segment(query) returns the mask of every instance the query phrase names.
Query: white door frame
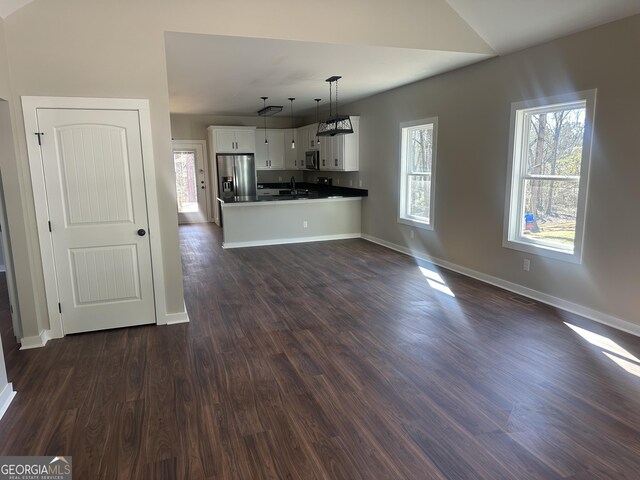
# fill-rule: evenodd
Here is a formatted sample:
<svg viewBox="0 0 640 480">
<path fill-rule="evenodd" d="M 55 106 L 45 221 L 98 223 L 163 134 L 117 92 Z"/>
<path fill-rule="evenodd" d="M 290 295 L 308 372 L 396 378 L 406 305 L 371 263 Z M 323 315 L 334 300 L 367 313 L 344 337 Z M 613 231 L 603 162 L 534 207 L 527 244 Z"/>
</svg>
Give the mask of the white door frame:
<svg viewBox="0 0 640 480">
<path fill-rule="evenodd" d="M 4 196 L 4 188 L 2 182 L 2 175 L 0 171 L 0 225 L 4 260 L 7 288 L 10 305 L 10 312 L 12 320 L 13 332 L 17 341 L 22 337 L 22 326 L 20 320 L 14 280 L 15 276 L 13 268 L 13 262 L 10 237 L 8 230 L 8 222 L 6 216 L 6 212 Z"/>
<path fill-rule="evenodd" d="M 32 184 L 38 234 L 43 270 L 50 330 L 46 333 L 42 343 L 51 338 L 60 338 L 65 335 L 62 320 L 58 305 L 59 300 L 52 239 L 48 227 L 49 217 L 41 150 L 38 143 L 38 131 L 37 109 L 133 110 L 139 113 L 141 144 L 146 193 L 153 280 L 156 324 L 167 324 L 163 262 L 160 235 L 159 209 L 158 205 L 150 118 L 149 101 L 145 99 L 134 99 L 22 96 L 22 102 L 28 157 Z"/>
<path fill-rule="evenodd" d="M 172 140 L 172 147 L 173 151 L 180 150 L 195 150 L 197 155 L 201 156 L 204 173 L 205 189 L 205 211 L 203 214 L 206 221 L 211 221 L 210 205 L 211 201 L 210 188 L 208 160 L 207 159 L 207 154 L 206 141 L 202 140 Z"/>
</svg>

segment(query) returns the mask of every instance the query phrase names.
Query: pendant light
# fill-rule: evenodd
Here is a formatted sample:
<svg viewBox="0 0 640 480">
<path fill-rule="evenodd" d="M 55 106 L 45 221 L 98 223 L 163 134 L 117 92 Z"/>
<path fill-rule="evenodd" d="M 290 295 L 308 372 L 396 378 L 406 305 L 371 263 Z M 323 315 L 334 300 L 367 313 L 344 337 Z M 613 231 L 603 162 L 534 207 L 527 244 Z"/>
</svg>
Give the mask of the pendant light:
<svg viewBox="0 0 640 480">
<path fill-rule="evenodd" d="M 288 99 L 291 103 L 290 113 L 292 141 L 291 142 L 291 149 L 295 149 L 296 148 L 295 144 L 295 140 L 293 124 L 293 101 L 296 99 L 293 97 L 289 97 Z"/>
<path fill-rule="evenodd" d="M 262 114 L 264 118 L 264 137 L 265 135 L 264 144 L 268 144 L 267 136 L 266 132 L 267 126 L 267 116 L 266 114 Z M 266 100 L 269 98 L 264 96 L 260 98 L 263 100 L 263 109 L 258 112 L 260 116 L 262 111 L 266 113 L 267 109 L 266 104 Z"/>
<path fill-rule="evenodd" d="M 318 98 L 314 99 L 314 100 L 316 103 L 316 122 L 319 126 L 319 102 L 322 100 Z M 318 136 L 317 135 L 317 129 L 316 131 L 316 144 L 319 148 L 320 144 L 320 140 Z"/>
<path fill-rule="evenodd" d="M 338 110 L 338 80 L 342 77 L 338 76 L 333 76 L 325 80 L 329 83 L 330 98 L 329 107 L 329 117 L 324 121 L 318 123 L 317 136 L 332 136 L 353 133 L 353 129 L 349 115 L 339 115 Z M 334 82 L 335 84 L 335 94 L 336 98 L 335 103 L 335 114 L 333 114 L 332 107 L 332 88 Z"/>
</svg>

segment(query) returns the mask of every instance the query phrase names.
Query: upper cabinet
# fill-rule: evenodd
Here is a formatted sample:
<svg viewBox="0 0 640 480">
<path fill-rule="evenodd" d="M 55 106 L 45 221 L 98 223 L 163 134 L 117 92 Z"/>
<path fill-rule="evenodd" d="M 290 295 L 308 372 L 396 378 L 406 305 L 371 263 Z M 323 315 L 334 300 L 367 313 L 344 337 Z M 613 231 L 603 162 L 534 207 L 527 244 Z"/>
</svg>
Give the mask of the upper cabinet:
<svg viewBox="0 0 640 480">
<path fill-rule="evenodd" d="M 341 171 L 358 171 L 359 167 L 359 117 L 355 116 L 350 116 L 354 132 L 353 134 L 339 135 L 332 137 L 320 137 L 320 170 Z"/>
<path fill-rule="evenodd" d="M 267 169 L 285 169 L 285 130 L 279 129 L 257 129 L 255 137 L 255 155 L 256 169 L 262 170 Z M 266 138 L 268 143 L 264 143 Z"/>
<path fill-rule="evenodd" d="M 298 128 L 299 137 L 304 159 L 304 152 L 312 150 L 319 150 L 318 140 L 316 136 L 317 130 L 317 123 Z"/>
<path fill-rule="evenodd" d="M 210 131 L 210 137 L 213 142 L 212 149 L 214 153 L 255 153 L 255 143 L 256 131 L 255 127 L 239 127 L 217 126 L 212 126 L 207 129 Z"/>
<path fill-rule="evenodd" d="M 253 127 L 242 127 L 212 126 L 208 128 L 209 133 L 211 159 L 215 159 L 215 154 L 220 153 L 255 153 L 256 170 L 286 170 L 305 169 L 305 152 L 319 150 L 320 160 L 320 170 L 333 171 L 357 171 L 359 167 L 359 116 L 350 116 L 355 133 L 330 137 L 317 137 L 317 123 L 293 129 L 266 129 L 266 136 L 268 143 L 265 143 L 265 129 Z M 295 148 L 291 148 L 292 134 L 295 139 Z"/>
</svg>

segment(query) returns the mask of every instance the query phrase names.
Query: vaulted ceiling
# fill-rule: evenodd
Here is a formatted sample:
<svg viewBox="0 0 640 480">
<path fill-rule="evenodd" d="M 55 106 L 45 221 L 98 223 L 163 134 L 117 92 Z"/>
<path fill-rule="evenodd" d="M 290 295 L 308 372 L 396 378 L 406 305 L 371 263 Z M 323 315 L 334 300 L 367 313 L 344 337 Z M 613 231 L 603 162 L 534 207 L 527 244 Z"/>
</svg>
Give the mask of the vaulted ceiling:
<svg viewBox="0 0 640 480">
<path fill-rule="evenodd" d="M 310 113 L 314 106 L 313 97 L 328 99 L 328 86 L 323 80 L 332 75 L 343 75 L 343 80 L 339 83 L 341 104 L 476 62 L 534 45 L 601 24 L 640 13 L 640 0 L 482 0 L 428 0 L 429 14 L 438 18 L 429 18 L 430 31 L 424 33 L 431 39 L 424 48 L 399 48 L 363 45 L 340 45 L 324 43 L 173 32 L 165 33 L 170 106 L 173 113 L 204 113 L 228 115 L 253 115 L 259 107 L 259 96 L 269 96 L 271 104 L 287 104 L 287 97 L 296 97 L 297 113 Z M 357 20 L 383 25 L 392 20 L 389 5 L 372 3 L 366 17 Z M 0 16 L 5 18 L 34 0 L 0 0 Z M 163 3 L 146 0 L 156 8 L 162 8 Z M 192 9 L 197 8 L 197 2 L 184 2 Z M 416 3 L 423 15 L 426 3 Z"/>
</svg>

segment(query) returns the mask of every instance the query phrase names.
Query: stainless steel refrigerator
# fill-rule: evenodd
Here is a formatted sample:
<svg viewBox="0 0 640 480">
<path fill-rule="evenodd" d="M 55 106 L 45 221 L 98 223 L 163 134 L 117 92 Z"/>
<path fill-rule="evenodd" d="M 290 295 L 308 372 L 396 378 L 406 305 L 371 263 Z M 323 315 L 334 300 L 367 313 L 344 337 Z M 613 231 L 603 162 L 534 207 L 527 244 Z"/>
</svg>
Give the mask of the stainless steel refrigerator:
<svg viewBox="0 0 640 480">
<path fill-rule="evenodd" d="M 218 183 L 218 196 L 224 200 L 231 199 L 245 199 L 257 196 L 255 160 L 253 154 L 241 154 L 237 155 L 229 154 L 218 154 L 216 159 Z"/>
</svg>

